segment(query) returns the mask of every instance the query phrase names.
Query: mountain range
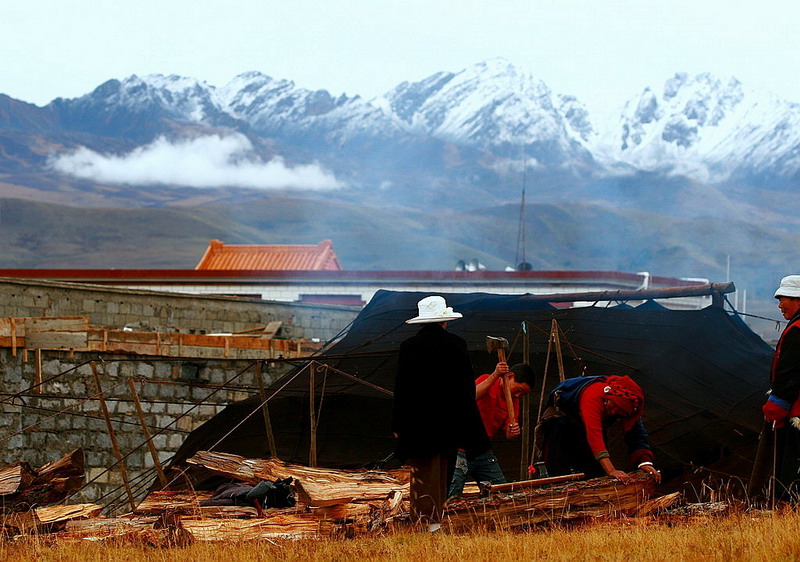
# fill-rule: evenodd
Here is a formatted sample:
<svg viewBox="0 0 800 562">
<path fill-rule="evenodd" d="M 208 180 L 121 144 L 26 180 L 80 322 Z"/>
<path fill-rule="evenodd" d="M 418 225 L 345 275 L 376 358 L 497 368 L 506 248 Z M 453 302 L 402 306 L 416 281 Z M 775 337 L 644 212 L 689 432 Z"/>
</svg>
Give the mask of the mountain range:
<svg viewBox="0 0 800 562">
<path fill-rule="evenodd" d="M 418 82 L 403 82 L 374 100 L 307 90 L 259 72 L 245 72 L 220 88 L 188 77 L 155 75 L 109 80 L 81 98 L 54 100 L 43 108 L 0 94 L 0 229 L 11 242 L 0 254 L 1 267 L 193 267 L 211 237 L 230 243 L 313 242 L 330 237 L 346 269 L 451 269 L 456 259 L 478 257 L 494 270 L 514 264 L 522 257 L 536 268 L 648 270 L 661 275 L 722 279 L 733 257 L 734 271 L 754 295 L 763 295 L 796 261 L 798 219 L 793 209 L 800 180 L 800 105 L 726 76 L 675 74 L 658 87 L 646 85 L 612 112 L 592 114 L 576 96 L 552 92 L 545 83 L 503 59 L 490 59 L 457 72 L 440 72 Z M 21 222 L 8 214 L 11 208 L 48 217 L 46 225 Z M 136 252 L 132 241 L 142 244 L 142 230 L 151 234 L 146 251 Z M 177 229 L 180 224 L 196 234 L 188 237 Z"/>
</svg>

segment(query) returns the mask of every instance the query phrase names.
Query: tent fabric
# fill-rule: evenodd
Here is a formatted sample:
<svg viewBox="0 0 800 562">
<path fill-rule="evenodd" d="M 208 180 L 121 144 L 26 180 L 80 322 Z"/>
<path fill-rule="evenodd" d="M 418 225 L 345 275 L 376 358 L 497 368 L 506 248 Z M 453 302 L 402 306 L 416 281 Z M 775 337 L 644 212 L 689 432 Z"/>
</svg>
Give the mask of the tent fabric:
<svg viewBox="0 0 800 562">
<path fill-rule="evenodd" d="M 749 477 L 761 423 L 760 407 L 768 386 L 769 367 L 774 350 L 746 326 L 741 319 L 713 306 L 700 310 L 671 310 L 651 301 L 640 306 L 555 308 L 529 295 L 514 296 L 473 293 L 446 295 L 447 304 L 465 316 L 448 324 L 448 329 L 467 340 L 476 375 L 492 371 L 497 358 L 486 351 L 486 336 L 504 337 L 512 344 L 508 364 L 521 363 L 525 325 L 530 348 L 529 362 L 538 374 L 527 415 L 535 420 L 540 400 L 559 380 L 555 352 L 550 358 L 544 392 L 541 385 L 548 356 L 548 341 L 553 319 L 559 324 L 566 377 L 612 374 L 629 375 L 640 384 L 646 395 L 644 419 L 658 464 L 669 478 L 685 473 L 694 465 L 712 467 L 738 477 Z M 315 376 L 315 410 L 317 414 L 317 460 L 320 467 L 353 468 L 386 463 L 395 447 L 390 433 L 391 395 L 320 367 Z M 342 339 L 325 348 L 315 360 L 391 392 L 399 344 L 420 328 L 404 322 L 416 314 L 416 303 L 429 293 L 379 291 L 363 309 Z M 198 450 L 209 448 L 256 458 L 269 455 L 258 397 L 233 404 L 191 433 L 171 463 L 175 467 Z M 308 463 L 310 442 L 308 370 L 298 368 L 269 387 L 280 390 L 268 403 L 279 457 L 290 462 Z M 516 479 L 522 459 L 520 443 L 500 438 L 492 443 L 507 476 Z"/>
</svg>

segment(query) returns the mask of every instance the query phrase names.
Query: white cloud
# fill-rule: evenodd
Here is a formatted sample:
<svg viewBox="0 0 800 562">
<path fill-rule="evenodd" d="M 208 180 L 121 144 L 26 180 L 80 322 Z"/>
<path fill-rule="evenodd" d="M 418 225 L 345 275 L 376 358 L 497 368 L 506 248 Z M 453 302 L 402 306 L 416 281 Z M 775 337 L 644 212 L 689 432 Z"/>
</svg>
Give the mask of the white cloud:
<svg viewBox="0 0 800 562">
<path fill-rule="evenodd" d="M 288 167 L 280 156 L 266 162 L 257 157 L 249 140 L 239 133 L 226 136 L 207 136 L 177 141 L 171 141 L 161 137 L 124 155 L 104 155 L 82 147 L 72 152 L 51 157 L 48 165 L 56 171 L 76 177 L 106 183 L 150 185 L 155 184 L 177 185 L 202 188 L 221 187 L 238 187 L 268 189 L 280 189 L 284 188 L 322 190 L 341 188 L 342 184 L 333 175 L 316 164 Z"/>
</svg>

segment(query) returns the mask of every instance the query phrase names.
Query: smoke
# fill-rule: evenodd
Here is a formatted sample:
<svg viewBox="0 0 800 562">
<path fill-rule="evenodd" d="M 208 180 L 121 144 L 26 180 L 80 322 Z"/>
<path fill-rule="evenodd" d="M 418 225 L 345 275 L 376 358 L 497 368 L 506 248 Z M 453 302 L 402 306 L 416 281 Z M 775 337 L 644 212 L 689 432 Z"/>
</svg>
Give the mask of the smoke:
<svg viewBox="0 0 800 562">
<path fill-rule="evenodd" d="M 214 135 L 174 141 L 160 137 L 149 144 L 135 149 L 124 155 L 105 155 L 83 147 L 71 152 L 50 157 L 48 165 L 54 170 L 74 177 L 107 183 L 149 185 L 156 184 L 178 185 L 201 188 L 222 187 L 238 187 L 268 189 L 297 189 L 328 190 L 344 186 L 333 175 L 316 164 L 288 167 L 280 156 L 265 162 L 254 153 L 252 143 L 240 133 L 226 136 Z"/>
</svg>

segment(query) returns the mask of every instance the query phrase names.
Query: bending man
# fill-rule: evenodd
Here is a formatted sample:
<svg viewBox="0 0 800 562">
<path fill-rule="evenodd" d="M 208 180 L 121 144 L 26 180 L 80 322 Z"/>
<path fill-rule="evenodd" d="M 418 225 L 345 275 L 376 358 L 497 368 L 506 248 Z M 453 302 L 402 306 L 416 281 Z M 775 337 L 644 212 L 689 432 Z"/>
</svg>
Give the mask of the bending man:
<svg viewBox="0 0 800 562">
<path fill-rule="evenodd" d="M 542 448 L 536 453 L 544 462 L 550 476 L 583 472 L 589 477 L 610 475 L 623 482 L 629 482 L 629 474 L 616 468 L 611 459 L 606 443 L 606 430 L 617 420 L 621 421 L 625 440 L 630 456 L 630 464 L 650 473 L 660 482 L 660 474 L 653 466 L 654 458 L 642 420 L 644 397 L 641 387 L 628 376 L 609 375 L 571 378 L 562 382 L 551 391 L 545 411 L 536 428 L 536 441 Z"/>
</svg>

